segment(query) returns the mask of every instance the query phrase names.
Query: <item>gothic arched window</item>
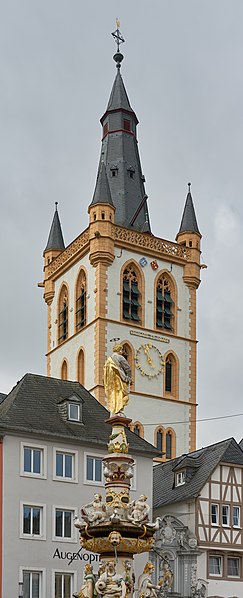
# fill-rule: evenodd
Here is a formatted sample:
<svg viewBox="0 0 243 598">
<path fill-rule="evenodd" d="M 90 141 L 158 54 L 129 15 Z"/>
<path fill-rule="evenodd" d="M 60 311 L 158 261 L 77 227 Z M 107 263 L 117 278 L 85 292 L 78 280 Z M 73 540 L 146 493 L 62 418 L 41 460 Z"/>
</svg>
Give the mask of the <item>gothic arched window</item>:
<svg viewBox="0 0 243 598">
<path fill-rule="evenodd" d="M 76 288 L 76 310 L 75 314 L 76 324 L 76 332 L 77 332 L 86 325 L 86 293 L 87 289 L 86 278 L 86 274 L 82 268 L 78 277 Z"/>
<path fill-rule="evenodd" d="M 175 398 L 178 398 L 179 391 L 178 386 L 178 360 L 174 353 L 168 353 L 165 358 L 164 384 L 164 394 L 171 395 Z"/>
<path fill-rule="evenodd" d="M 171 459 L 172 457 L 172 435 L 170 431 L 169 431 L 167 432 L 166 433 L 166 459 Z"/>
<path fill-rule="evenodd" d="M 144 438 L 144 430 L 143 425 L 139 422 L 137 421 L 131 425 L 131 430 L 136 434 L 142 438 Z"/>
<path fill-rule="evenodd" d="M 163 429 L 158 429 L 156 433 L 156 448 L 160 451 L 162 452 L 163 450 L 163 439 L 164 433 Z"/>
<path fill-rule="evenodd" d="M 82 348 L 79 351 L 77 359 L 77 379 L 80 384 L 84 385 L 84 352 Z"/>
<path fill-rule="evenodd" d="M 58 344 L 62 343 L 63 341 L 67 339 L 68 335 L 68 291 L 67 287 L 64 283 L 63 285 L 60 292 L 58 306 Z"/>
<path fill-rule="evenodd" d="M 67 380 L 68 378 L 68 367 L 66 359 L 64 359 L 61 367 L 61 379 L 63 380 Z"/>
<path fill-rule="evenodd" d="M 164 329 L 173 331 L 173 322 L 174 312 L 173 308 L 174 304 L 174 301 L 172 297 L 173 293 L 173 285 L 169 275 L 164 273 L 157 279 L 156 290 L 156 327 Z"/>
<path fill-rule="evenodd" d="M 131 320 L 136 322 L 140 322 L 141 318 L 141 306 L 139 301 L 139 297 L 140 293 L 139 286 L 138 274 L 134 265 L 132 264 L 127 266 L 123 273 L 122 303 L 123 317 L 126 320 Z"/>
</svg>

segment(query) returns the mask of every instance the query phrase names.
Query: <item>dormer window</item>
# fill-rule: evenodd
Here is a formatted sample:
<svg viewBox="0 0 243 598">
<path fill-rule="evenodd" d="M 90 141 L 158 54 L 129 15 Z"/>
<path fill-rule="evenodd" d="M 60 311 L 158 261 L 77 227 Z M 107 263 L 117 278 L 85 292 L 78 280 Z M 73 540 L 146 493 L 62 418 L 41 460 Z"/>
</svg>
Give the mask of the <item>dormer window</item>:
<svg viewBox="0 0 243 598">
<path fill-rule="evenodd" d="M 177 473 L 176 474 L 176 486 L 179 486 L 185 484 L 186 476 L 186 471 L 184 470 L 182 471 L 181 471 Z"/>
<path fill-rule="evenodd" d="M 135 171 L 133 167 L 129 167 L 131 168 L 128 168 L 127 173 L 128 171 L 128 176 L 132 179 L 134 179 Z"/>
<path fill-rule="evenodd" d="M 76 403 L 69 403 L 68 408 L 68 418 L 71 422 L 72 421 L 80 422 L 80 405 Z"/>
<path fill-rule="evenodd" d="M 118 176 L 118 168 L 116 167 L 111 167 L 111 177 L 115 177 Z"/>
</svg>

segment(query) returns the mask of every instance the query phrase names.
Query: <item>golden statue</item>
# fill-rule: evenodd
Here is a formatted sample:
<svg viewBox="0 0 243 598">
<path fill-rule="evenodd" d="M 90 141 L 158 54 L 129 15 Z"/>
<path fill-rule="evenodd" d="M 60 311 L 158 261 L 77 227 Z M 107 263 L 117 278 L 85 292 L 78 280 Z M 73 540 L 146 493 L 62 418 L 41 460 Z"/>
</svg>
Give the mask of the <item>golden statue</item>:
<svg viewBox="0 0 243 598">
<path fill-rule="evenodd" d="M 131 369 L 127 360 L 123 354 L 124 350 L 122 344 L 116 344 L 113 348 L 112 356 L 107 359 L 104 366 L 104 385 L 108 408 L 111 414 L 116 414 L 122 412 L 124 408 L 128 403 L 131 378 Z"/>
</svg>

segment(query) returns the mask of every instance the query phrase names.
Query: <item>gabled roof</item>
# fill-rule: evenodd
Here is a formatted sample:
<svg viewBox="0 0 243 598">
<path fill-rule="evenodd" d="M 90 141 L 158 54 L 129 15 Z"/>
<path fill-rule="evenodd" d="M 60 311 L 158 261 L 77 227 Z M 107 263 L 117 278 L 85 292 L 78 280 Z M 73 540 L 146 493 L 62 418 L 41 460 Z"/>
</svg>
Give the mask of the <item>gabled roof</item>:
<svg viewBox="0 0 243 598">
<path fill-rule="evenodd" d="M 109 412 L 78 382 L 68 381 L 27 373 L 7 396 L 0 406 L 0 435 L 4 433 L 9 432 L 23 435 L 24 433 L 47 438 L 59 438 L 80 445 L 98 446 L 103 448 L 107 447 L 108 438 L 111 432 L 111 426 L 104 423 L 109 416 Z M 73 423 L 64 419 L 60 412 L 60 400 L 71 399 L 74 394 L 82 401 L 82 424 Z M 148 457 L 158 456 L 158 450 L 153 446 L 129 430 L 126 430 L 127 436 L 131 451 Z"/>
<path fill-rule="evenodd" d="M 178 457 L 165 463 L 154 466 L 154 487 L 153 508 L 155 509 L 165 505 L 190 499 L 196 498 L 216 467 L 220 462 L 231 463 L 237 465 L 243 465 L 243 451 L 233 437 L 198 450 L 192 453 Z M 193 473 L 184 485 L 175 486 L 175 473 L 188 468 Z"/>
<path fill-rule="evenodd" d="M 186 232 L 194 232 L 200 235 L 200 233 L 197 222 L 194 206 L 192 196 L 190 190 L 190 186 L 189 189 L 186 200 L 183 213 L 179 231 L 178 234 Z"/>
<path fill-rule="evenodd" d="M 111 196 L 110 189 L 107 177 L 106 170 L 104 162 L 101 162 L 100 167 L 98 171 L 96 185 L 93 197 L 91 204 L 92 205 L 100 203 L 110 204 L 110 205 L 114 206 Z"/>
<path fill-rule="evenodd" d="M 58 250 L 62 251 L 65 247 L 59 216 L 57 208 L 57 201 L 56 204 L 56 208 L 54 214 L 52 223 L 48 239 L 44 252 L 50 250 Z"/>
</svg>

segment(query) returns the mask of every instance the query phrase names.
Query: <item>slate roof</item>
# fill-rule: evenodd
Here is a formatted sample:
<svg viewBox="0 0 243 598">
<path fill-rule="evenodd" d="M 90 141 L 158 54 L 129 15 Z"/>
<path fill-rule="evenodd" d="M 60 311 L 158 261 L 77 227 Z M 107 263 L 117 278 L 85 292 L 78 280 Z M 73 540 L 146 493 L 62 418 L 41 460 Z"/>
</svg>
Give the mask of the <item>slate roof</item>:
<svg viewBox="0 0 243 598">
<path fill-rule="evenodd" d="M 197 222 L 194 206 L 192 196 L 190 191 L 189 189 L 187 196 L 185 204 L 181 222 L 180 227 L 178 234 L 182 233 L 183 232 L 195 232 L 199 234 L 200 236 L 200 233 Z"/>
<path fill-rule="evenodd" d="M 111 92 L 106 111 L 114 110 L 122 108 L 122 109 L 133 112 L 132 110 L 122 77 L 120 73 L 120 69 L 118 69 L 117 74 L 115 78 Z"/>
<path fill-rule="evenodd" d="M 0 392 L 0 404 L 3 402 L 7 395 L 4 393 Z"/>
<path fill-rule="evenodd" d="M 131 107 L 125 87 L 119 68 L 115 78 L 105 114 L 101 117 L 101 124 L 107 125 L 107 130 L 102 140 L 101 153 L 98 169 L 97 181 L 92 204 L 100 202 L 100 193 L 97 186 L 101 177 L 101 172 L 105 167 L 107 181 L 110 192 L 112 202 L 115 207 L 115 213 L 114 220 L 117 225 L 132 229 L 149 233 L 151 233 L 147 202 L 142 203 L 146 195 L 144 183 L 145 179 L 142 172 L 139 153 L 136 133 L 136 129 L 138 122 L 137 116 Z M 129 118 L 130 126 L 130 130 L 124 130 L 124 120 Z M 132 225 L 131 222 L 137 212 L 137 216 Z"/>
<path fill-rule="evenodd" d="M 109 204 L 113 206 L 114 205 L 111 196 L 110 189 L 107 177 L 106 170 L 104 162 L 102 162 L 100 168 L 98 172 L 97 178 L 96 185 L 93 198 L 91 204 L 92 205 L 100 203 L 105 203 Z"/>
<path fill-rule="evenodd" d="M 57 204 L 56 203 L 56 208 L 54 214 L 52 223 L 46 247 L 45 248 L 44 252 L 50 250 L 61 250 L 65 249 L 65 246 L 62 232 L 61 225 L 57 208 Z"/>
<path fill-rule="evenodd" d="M 23 377 L 11 391 L 0 406 L 0 435 L 9 431 L 14 433 L 40 435 L 47 438 L 57 438 L 77 444 L 106 448 L 111 429 L 110 425 L 104 423 L 109 416 L 109 412 L 79 383 L 28 373 Z M 70 399 L 73 394 L 82 401 L 82 424 L 65 421 L 60 412 L 60 403 L 66 399 Z M 158 449 L 127 429 L 127 437 L 131 452 L 152 457 L 158 456 Z"/>
<path fill-rule="evenodd" d="M 159 464 L 154 467 L 154 485 L 153 508 L 155 509 L 163 506 L 169 504 L 195 498 L 199 495 L 201 490 L 216 467 L 220 462 L 231 463 L 237 465 L 243 465 L 243 451 L 233 437 L 198 450 L 192 453 L 178 457 L 165 463 Z M 186 483 L 179 486 L 175 486 L 175 472 L 180 471 L 185 469 L 190 473 L 186 478 Z"/>
</svg>

